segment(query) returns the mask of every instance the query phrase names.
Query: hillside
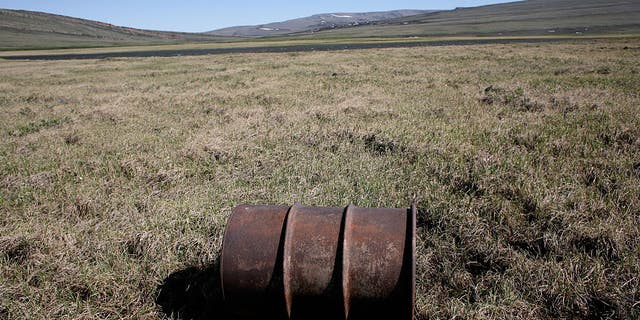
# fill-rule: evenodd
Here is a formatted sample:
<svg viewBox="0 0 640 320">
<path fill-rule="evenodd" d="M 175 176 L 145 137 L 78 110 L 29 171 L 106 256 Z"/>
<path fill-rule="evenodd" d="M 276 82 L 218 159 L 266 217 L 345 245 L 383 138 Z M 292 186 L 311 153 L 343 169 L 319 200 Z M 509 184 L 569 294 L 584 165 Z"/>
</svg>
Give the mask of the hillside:
<svg viewBox="0 0 640 320">
<path fill-rule="evenodd" d="M 136 44 L 165 43 L 191 41 L 221 40 L 222 38 L 204 34 L 171 32 L 155 31 L 116 26 L 106 23 L 40 12 L 0 9 L 0 48 L 36 48 L 90 46 L 102 46 Z"/>
<path fill-rule="evenodd" d="M 145 30 L 111 25 L 107 23 L 38 12 L 0 9 L 0 50 L 12 50 L 24 48 L 50 48 L 166 44 L 207 41 L 231 41 L 243 38 L 292 36 L 296 39 L 315 39 L 367 37 L 492 36 L 585 35 L 640 32 L 640 1 L 624 0 L 603 1 L 599 0 L 529 0 L 470 8 L 459 8 L 447 11 L 405 10 L 359 13 L 330 13 L 260 25 L 232 27 L 203 33 L 186 33 Z"/>
<path fill-rule="evenodd" d="M 368 25 L 379 21 L 409 17 L 421 14 L 432 13 L 436 11 L 420 10 L 395 10 L 393 11 L 357 13 L 330 13 L 320 14 L 279 22 L 258 25 L 230 27 L 207 32 L 209 34 L 224 36 L 255 37 L 280 36 L 301 33 L 307 33 L 350 26 Z"/>
<path fill-rule="evenodd" d="M 640 1 L 622 0 L 605 1 L 599 0 L 529 0 L 500 4 L 428 13 L 407 17 L 382 21 L 375 25 L 371 25 L 322 31 L 319 35 L 338 37 L 381 36 L 485 35 L 489 36 L 512 35 L 533 35 L 586 34 L 640 31 Z"/>
</svg>

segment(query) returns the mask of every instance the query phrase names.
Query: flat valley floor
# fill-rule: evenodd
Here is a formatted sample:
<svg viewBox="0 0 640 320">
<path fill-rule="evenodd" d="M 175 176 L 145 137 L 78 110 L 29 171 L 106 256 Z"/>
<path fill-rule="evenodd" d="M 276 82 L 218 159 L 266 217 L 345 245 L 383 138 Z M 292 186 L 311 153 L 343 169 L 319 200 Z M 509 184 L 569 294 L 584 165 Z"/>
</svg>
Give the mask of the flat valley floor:
<svg viewBox="0 0 640 320">
<path fill-rule="evenodd" d="M 222 305 L 201 306 L 215 300 L 215 266 L 229 210 L 237 204 L 302 204 L 322 206 L 404 207 L 419 200 L 416 319 L 498 319 L 597 318 L 632 319 L 640 315 L 640 40 L 633 38 L 528 44 L 501 44 L 287 53 L 231 54 L 190 57 L 113 58 L 100 60 L 30 61 L 0 61 L 0 319 L 66 318 L 152 319 L 224 315 Z"/>
</svg>

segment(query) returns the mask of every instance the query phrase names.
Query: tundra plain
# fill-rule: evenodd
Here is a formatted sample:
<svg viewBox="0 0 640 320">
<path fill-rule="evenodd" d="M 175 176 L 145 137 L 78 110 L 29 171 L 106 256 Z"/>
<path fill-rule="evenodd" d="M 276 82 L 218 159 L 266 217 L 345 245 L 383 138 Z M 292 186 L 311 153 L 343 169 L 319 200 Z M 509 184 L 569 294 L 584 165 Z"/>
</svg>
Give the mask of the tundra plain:
<svg viewBox="0 0 640 320">
<path fill-rule="evenodd" d="M 0 319 L 154 319 L 224 315 L 224 310 L 200 310 L 194 303 L 208 301 L 213 293 L 191 288 L 212 279 L 224 228 L 232 207 L 240 203 L 333 206 L 407 207 L 413 199 L 419 202 L 416 319 L 546 319 L 550 318 L 629 319 L 640 318 L 640 37 L 620 39 L 580 40 L 559 43 L 501 44 L 287 53 L 233 54 L 187 57 L 49 61 L 0 61 Z M 178 278 L 191 285 L 171 293 L 166 280 Z"/>
</svg>

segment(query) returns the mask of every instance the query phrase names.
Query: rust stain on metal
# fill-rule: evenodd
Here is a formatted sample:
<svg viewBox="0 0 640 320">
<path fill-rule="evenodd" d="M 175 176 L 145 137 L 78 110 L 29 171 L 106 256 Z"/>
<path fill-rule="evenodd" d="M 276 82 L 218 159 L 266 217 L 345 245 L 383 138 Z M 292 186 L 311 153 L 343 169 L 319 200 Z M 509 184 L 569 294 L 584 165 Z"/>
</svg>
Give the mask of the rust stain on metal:
<svg viewBox="0 0 640 320">
<path fill-rule="evenodd" d="M 280 319 L 362 319 L 379 318 L 412 319 L 415 297 L 415 226 L 416 206 L 406 209 L 379 209 L 361 208 L 351 205 L 345 208 L 331 208 L 307 207 L 297 204 L 291 207 L 277 206 L 240 206 L 234 209 L 225 232 L 221 262 L 221 273 L 224 298 L 230 312 L 241 317 L 251 319 L 265 318 Z"/>
<path fill-rule="evenodd" d="M 341 268 L 336 259 L 340 245 L 343 208 L 322 208 L 306 207 L 296 204 L 290 210 L 286 231 L 284 257 L 284 283 L 288 314 L 291 319 L 308 319 L 312 318 L 335 319 L 343 318 L 342 313 L 340 288 L 335 284 Z"/>
<path fill-rule="evenodd" d="M 284 318 L 285 310 L 282 281 L 282 249 L 286 218 L 289 207 L 283 206 L 238 206 L 234 210 L 226 228 L 221 257 L 220 272 L 223 294 L 227 307 L 236 315 L 247 318 L 253 318 L 262 316 L 266 313 L 276 318 Z"/>
<path fill-rule="evenodd" d="M 413 311 L 409 304 L 412 299 L 411 294 L 411 287 L 413 280 L 409 274 L 412 270 L 404 263 L 413 261 L 404 255 L 413 255 L 413 250 L 407 250 L 407 243 L 411 243 L 412 238 L 407 236 L 407 226 L 411 213 L 406 209 L 371 209 L 349 206 L 347 210 L 344 238 L 343 273 L 344 308 L 348 319 L 394 318 L 407 319 Z M 405 303 L 407 307 L 400 307 Z"/>
</svg>

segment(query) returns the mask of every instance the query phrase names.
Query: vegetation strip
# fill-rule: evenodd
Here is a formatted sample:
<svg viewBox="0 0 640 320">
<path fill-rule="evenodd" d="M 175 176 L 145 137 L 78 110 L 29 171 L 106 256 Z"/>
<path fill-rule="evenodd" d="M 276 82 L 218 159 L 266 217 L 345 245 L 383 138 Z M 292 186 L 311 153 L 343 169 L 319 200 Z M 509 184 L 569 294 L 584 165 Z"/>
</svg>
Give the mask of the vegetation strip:
<svg viewBox="0 0 640 320">
<path fill-rule="evenodd" d="M 134 57 L 164 57 L 187 56 L 239 53 L 267 53 L 290 52 L 319 51 L 353 50 L 358 49 L 391 48 L 405 48 L 429 46 L 496 44 L 523 43 L 544 43 L 583 40 L 595 40 L 600 38 L 591 37 L 587 38 L 565 37 L 567 38 L 502 38 L 480 39 L 448 40 L 392 42 L 360 43 L 326 44 L 321 43 L 315 44 L 254 47 L 217 48 L 197 49 L 169 50 L 158 50 L 127 52 L 92 53 L 72 54 L 56 54 L 3 56 L 2 59 L 15 60 L 63 60 L 86 59 L 100 59 Z"/>
</svg>

